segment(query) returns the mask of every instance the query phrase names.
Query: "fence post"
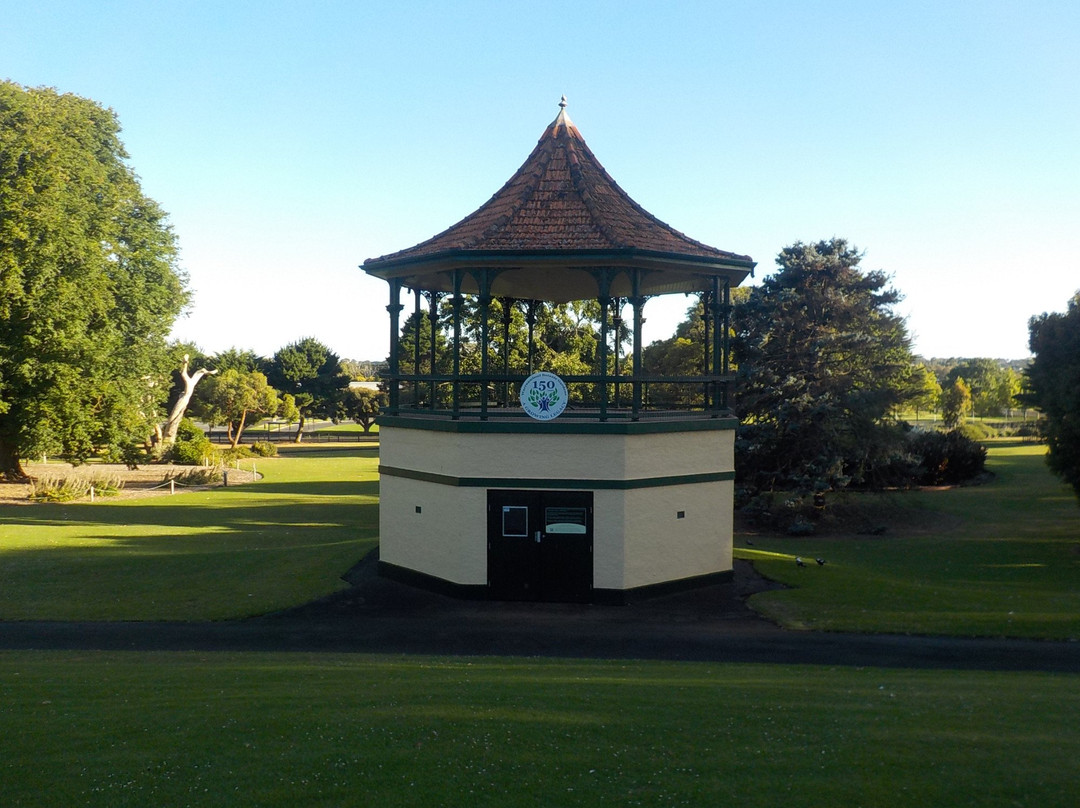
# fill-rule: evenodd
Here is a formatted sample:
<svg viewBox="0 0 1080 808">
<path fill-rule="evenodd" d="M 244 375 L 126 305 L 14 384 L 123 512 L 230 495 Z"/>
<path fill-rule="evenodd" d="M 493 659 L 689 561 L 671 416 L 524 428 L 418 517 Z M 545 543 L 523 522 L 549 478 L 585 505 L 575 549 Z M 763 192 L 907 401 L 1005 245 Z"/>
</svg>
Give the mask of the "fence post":
<svg viewBox="0 0 1080 808">
<path fill-rule="evenodd" d="M 169 480 L 170 486 L 170 494 L 173 495 L 175 494 L 175 479 L 171 479 Z"/>
</svg>

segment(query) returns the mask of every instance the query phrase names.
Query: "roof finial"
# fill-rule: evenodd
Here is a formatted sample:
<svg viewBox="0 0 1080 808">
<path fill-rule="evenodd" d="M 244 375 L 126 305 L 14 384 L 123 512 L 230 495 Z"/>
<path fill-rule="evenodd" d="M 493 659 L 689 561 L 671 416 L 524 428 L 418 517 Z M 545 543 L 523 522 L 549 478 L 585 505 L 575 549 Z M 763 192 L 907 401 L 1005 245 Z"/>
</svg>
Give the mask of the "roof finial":
<svg viewBox="0 0 1080 808">
<path fill-rule="evenodd" d="M 559 105 L 561 109 L 565 109 L 567 106 L 567 99 L 565 95 L 562 95 L 560 100 Z"/>
</svg>

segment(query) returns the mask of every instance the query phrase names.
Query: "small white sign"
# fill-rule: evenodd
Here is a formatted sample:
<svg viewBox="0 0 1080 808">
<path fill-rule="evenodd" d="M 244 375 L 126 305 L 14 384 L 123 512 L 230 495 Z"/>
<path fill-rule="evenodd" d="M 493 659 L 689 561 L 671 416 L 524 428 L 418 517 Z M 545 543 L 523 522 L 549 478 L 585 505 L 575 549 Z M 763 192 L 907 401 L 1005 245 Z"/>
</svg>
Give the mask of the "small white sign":
<svg viewBox="0 0 1080 808">
<path fill-rule="evenodd" d="M 568 399 L 568 393 L 566 385 L 561 378 L 550 372 L 542 371 L 530 375 L 522 384 L 519 398 L 524 411 L 534 419 L 544 421 L 551 420 L 559 416 L 565 409 Z"/>
</svg>

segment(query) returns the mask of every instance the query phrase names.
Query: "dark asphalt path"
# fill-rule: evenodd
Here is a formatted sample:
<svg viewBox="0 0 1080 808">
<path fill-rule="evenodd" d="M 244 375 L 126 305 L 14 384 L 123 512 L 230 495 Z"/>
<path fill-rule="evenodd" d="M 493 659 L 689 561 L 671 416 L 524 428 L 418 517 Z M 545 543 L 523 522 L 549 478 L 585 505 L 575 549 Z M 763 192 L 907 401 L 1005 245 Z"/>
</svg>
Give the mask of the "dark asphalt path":
<svg viewBox="0 0 1080 808">
<path fill-rule="evenodd" d="M 866 635 L 787 631 L 760 618 L 745 605 L 745 596 L 769 585 L 741 564 L 733 582 L 625 606 L 479 602 L 458 600 L 418 590 L 375 576 L 373 559 L 367 559 L 349 574 L 351 588 L 317 602 L 284 613 L 245 620 L 207 623 L 143 622 L 0 622 L 0 649 L 338 652 L 449 655 L 490 655 L 622 659 L 655 659 L 942 669 L 1017 670 L 1080 673 L 1080 643 L 998 639 L 972 639 L 895 635 Z"/>
</svg>

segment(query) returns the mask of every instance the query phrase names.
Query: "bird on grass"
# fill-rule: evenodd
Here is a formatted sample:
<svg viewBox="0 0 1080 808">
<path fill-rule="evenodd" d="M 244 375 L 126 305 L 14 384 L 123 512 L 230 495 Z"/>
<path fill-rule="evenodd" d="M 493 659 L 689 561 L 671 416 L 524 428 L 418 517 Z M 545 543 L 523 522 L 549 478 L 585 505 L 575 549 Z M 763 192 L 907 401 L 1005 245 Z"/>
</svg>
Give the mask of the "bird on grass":
<svg viewBox="0 0 1080 808">
<path fill-rule="evenodd" d="M 827 563 L 825 559 L 819 557 L 815 559 L 817 564 L 820 566 L 824 566 Z"/>
<path fill-rule="evenodd" d="M 805 568 L 806 566 L 805 562 L 803 561 L 801 557 L 796 557 L 795 560 L 797 567 L 801 568 Z"/>
</svg>

